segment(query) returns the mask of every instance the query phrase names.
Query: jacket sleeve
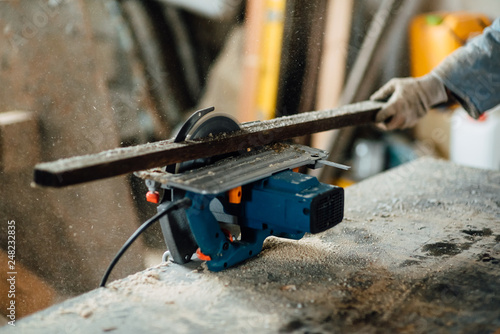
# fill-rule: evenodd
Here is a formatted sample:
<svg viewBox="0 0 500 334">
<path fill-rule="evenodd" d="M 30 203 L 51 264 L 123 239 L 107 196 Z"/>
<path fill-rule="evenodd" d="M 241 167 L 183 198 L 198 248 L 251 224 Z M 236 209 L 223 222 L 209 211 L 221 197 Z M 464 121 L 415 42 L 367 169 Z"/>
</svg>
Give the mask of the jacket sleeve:
<svg viewBox="0 0 500 334">
<path fill-rule="evenodd" d="M 474 38 L 464 46 L 458 49 L 449 56 L 439 65 L 433 70 L 433 74 L 437 76 L 452 93 L 468 112 L 472 117 L 477 118 L 484 112 L 500 104 L 500 17 L 479 36 Z"/>
</svg>

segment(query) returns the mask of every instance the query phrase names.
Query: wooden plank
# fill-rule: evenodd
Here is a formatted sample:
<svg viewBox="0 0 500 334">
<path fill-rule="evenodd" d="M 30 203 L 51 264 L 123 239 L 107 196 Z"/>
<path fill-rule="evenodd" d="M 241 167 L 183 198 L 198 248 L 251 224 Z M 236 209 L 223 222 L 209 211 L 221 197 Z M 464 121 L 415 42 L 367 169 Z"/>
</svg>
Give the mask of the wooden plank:
<svg viewBox="0 0 500 334">
<path fill-rule="evenodd" d="M 34 180 L 36 184 L 44 186 L 59 187 L 97 180 L 145 169 L 157 167 L 189 160 L 208 157 L 220 154 L 245 150 L 250 147 L 256 147 L 279 141 L 309 134 L 348 126 L 365 124 L 373 122 L 376 113 L 383 104 L 378 102 L 366 101 L 336 109 L 304 113 L 265 121 L 244 123 L 240 131 L 198 141 L 175 143 L 169 140 L 138 146 L 114 149 L 96 154 L 76 157 L 35 165 Z"/>
</svg>

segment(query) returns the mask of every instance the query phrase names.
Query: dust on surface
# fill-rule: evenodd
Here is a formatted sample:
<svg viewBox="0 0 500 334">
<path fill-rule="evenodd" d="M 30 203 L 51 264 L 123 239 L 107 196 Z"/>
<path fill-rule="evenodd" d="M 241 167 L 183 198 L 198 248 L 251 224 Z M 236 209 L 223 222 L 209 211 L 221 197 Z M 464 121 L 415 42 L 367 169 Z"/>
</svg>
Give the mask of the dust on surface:
<svg viewBox="0 0 500 334">
<path fill-rule="evenodd" d="M 218 273 L 210 272 L 202 262 L 192 262 L 186 266 L 164 264 L 136 274 L 61 305 L 65 313 L 53 308 L 19 322 L 23 329 L 37 328 L 36 333 L 56 333 L 57 329 L 70 323 L 87 332 L 99 332 L 111 328 L 123 334 L 146 330 L 151 333 L 163 333 L 168 329 L 183 333 L 218 333 L 222 331 L 248 333 L 317 333 L 350 332 L 374 333 L 493 332 L 500 327 L 500 297 L 498 293 L 500 246 L 499 208 L 496 204 L 500 187 L 500 173 L 473 170 L 434 160 L 424 159 L 346 189 L 345 217 L 343 223 L 321 234 L 309 235 L 298 241 L 268 238 L 261 254 L 235 267 Z M 468 233 L 462 231 L 482 231 Z"/>
</svg>

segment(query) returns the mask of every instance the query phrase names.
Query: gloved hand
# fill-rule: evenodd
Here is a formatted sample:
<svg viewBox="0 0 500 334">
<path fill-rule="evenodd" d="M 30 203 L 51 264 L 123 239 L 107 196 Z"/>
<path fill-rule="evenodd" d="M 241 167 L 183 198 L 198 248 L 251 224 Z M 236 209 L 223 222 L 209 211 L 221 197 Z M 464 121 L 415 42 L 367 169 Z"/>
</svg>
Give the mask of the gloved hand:
<svg viewBox="0 0 500 334">
<path fill-rule="evenodd" d="M 407 128 L 416 125 L 419 118 L 424 116 L 431 107 L 446 102 L 448 98 L 445 86 L 438 78 L 431 73 L 418 78 L 398 78 L 392 79 L 370 97 L 371 100 L 388 101 L 383 109 L 378 112 L 376 116 L 376 121 L 383 130 L 392 130 L 398 128 Z"/>
</svg>

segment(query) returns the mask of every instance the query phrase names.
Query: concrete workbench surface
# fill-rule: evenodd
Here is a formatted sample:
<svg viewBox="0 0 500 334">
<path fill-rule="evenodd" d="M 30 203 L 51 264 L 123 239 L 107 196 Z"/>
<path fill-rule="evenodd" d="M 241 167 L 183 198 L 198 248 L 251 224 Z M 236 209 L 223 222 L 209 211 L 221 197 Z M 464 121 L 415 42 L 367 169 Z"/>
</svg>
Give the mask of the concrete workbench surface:
<svg viewBox="0 0 500 334">
<path fill-rule="evenodd" d="M 202 262 L 192 262 L 185 267 L 174 264 L 161 264 L 37 313 L 16 323 L 16 328 L 1 328 L 0 332 L 9 331 L 23 333 L 190 333 L 274 333 L 278 332 L 309 333 L 351 332 L 374 333 L 380 332 L 425 333 L 434 332 L 499 333 L 500 326 L 500 173 L 462 167 L 449 162 L 423 158 L 362 182 L 346 189 L 345 219 L 341 224 L 324 233 L 308 236 L 299 241 L 268 239 L 261 255 L 238 266 L 219 273 L 210 273 Z"/>
</svg>

